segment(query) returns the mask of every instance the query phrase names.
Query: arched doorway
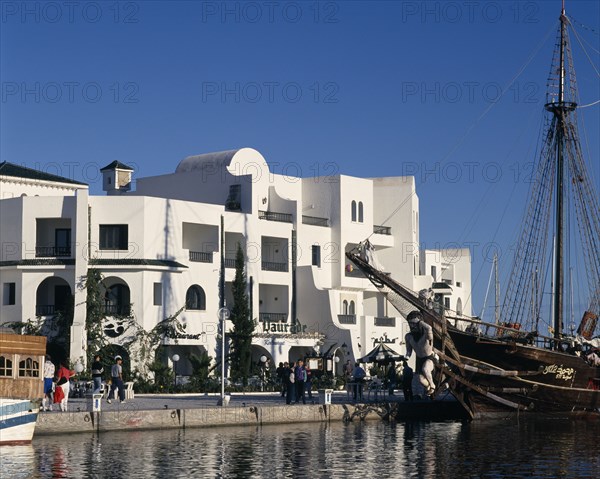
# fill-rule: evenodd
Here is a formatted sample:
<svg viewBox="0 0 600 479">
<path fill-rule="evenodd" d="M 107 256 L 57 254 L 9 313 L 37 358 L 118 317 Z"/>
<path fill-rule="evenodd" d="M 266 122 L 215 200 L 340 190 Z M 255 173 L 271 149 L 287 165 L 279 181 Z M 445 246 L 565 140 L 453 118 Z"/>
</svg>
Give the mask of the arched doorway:
<svg viewBox="0 0 600 479">
<path fill-rule="evenodd" d="M 71 287 L 65 279 L 54 276 L 45 279 L 40 283 L 36 291 L 36 316 L 43 317 L 56 315 L 57 313 L 67 311 L 72 308 L 72 298 Z"/>
<path fill-rule="evenodd" d="M 41 323 L 41 333 L 47 337 L 47 349 L 52 358 L 53 362 L 57 363 L 69 359 L 70 347 L 70 335 L 74 311 L 74 300 L 69 283 L 65 279 L 55 276 L 44 279 L 39 285 L 36 291 L 36 301 L 35 305 L 36 315 Z"/>
<path fill-rule="evenodd" d="M 101 290 L 104 300 L 104 313 L 107 317 L 104 326 L 104 333 L 110 338 L 117 338 L 123 334 L 127 328 L 127 320 L 131 315 L 130 289 L 126 282 L 118 277 L 107 277 L 102 281 Z"/>
</svg>

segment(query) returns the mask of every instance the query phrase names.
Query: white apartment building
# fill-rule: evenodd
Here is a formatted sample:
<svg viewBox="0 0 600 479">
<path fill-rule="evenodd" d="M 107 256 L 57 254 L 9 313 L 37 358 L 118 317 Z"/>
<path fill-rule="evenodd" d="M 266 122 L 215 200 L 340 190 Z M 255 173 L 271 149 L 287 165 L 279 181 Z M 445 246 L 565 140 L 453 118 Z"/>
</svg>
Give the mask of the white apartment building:
<svg viewBox="0 0 600 479">
<path fill-rule="evenodd" d="M 0 163 L 1 323 L 39 318 L 49 322 L 71 294 L 75 297 L 74 319 L 70 337 L 70 358 L 75 361 L 85 356 L 86 290 L 80 285 L 89 268 L 99 269 L 104 279 L 107 320 L 104 329 L 111 342 L 118 345 L 125 334 L 111 315 L 130 310 L 136 322 L 147 330 L 184 307 L 179 318 L 186 326 L 185 333 L 164 341 L 168 356 L 180 354 L 179 374 L 192 372 L 185 354 L 206 352 L 215 359 L 219 351 L 218 319 L 220 258 L 224 256 L 226 305 L 232 305 L 231 284 L 235 276 L 234 261 L 238 242 L 245 253 L 252 316 L 257 324 L 253 341 L 253 361 L 265 355 L 275 364 L 317 352 L 333 360 L 329 364 L 340 368 L 346 360 L 361 357 L 383 340 L 399 353 L 404 353 L 405 321 L 365 277 L 349 265 L 344 253 L 368 238 L 375 247 L 381 264 L 394 278 L 415 291 L 439 281 L 452 285 L 449 307 L 470 315 L 470 259 L 467 252 L 452 262 L 419 252 L 419 204 L 413 177 L 358 178 L 342 175 L 302 178 L 273 174 L 262 154 L 250 148 L 192 156 L 181 161 L 173 173 L 137 179 L 135 190 L 131 189 L 133 169 L 116 161 L 102 169 L 104 196 L 90 196 L 87 185 L 8 163 Z M 221 252 L 221 232 L 225 240 Z"/>
</svg>

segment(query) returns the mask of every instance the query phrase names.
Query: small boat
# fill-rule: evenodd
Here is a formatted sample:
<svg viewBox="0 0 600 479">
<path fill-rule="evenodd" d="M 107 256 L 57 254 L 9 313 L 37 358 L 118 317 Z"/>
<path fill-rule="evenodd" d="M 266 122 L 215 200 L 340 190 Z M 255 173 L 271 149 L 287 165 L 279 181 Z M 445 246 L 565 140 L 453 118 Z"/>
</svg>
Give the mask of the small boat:
<svg viewBox="0 0 600 479">
<path fill-rule="evenodd" d="M 471 417 L 517 412 L 592 417 L 600 418 L 600 339 L 598 335 L 600 311 L 600 208 L 596 186 L 583 157 L 583 150 L 577 131 L 578 96 L 568 33 L 571 24 L 563 3 L 547 94 L 545 129 L 538 161 L 513 265 L 501 311 L 494 322 L 454 315 L 444 307 L 444 291 L 438 291 L 434 299 L 408 289 L 378 268 L 368 241 L 346 255 L 405 317 L 412 311 L 419 311 L 423 320 L 432 327 L 436 355 L 436 390 L 449 388 Z M 578 293 L 585 296 L 586 309 L 577 330 L 573 321 L 567 324 L 566 257 L 573 251 L 583 252 L 587 288 L 580 288 Z M 543 311 L 543 297 L 549 294 L 544 289 L 544 282 L 552 283 L 552 307 L 547 316 Z M 568 220 L 575 220 L 578 230 L 568 228 Z M 549 264 L 551 272 L 543 273 Z M 549 334 L 541 333 L 547 326 Z"/>
<path fill-rule="evenodd" d="M 40 401 L 43 396 L 43 370 L 46 347 L 46 337 L 22 335 L 4 332 L 0 332 L 0 445 L 19 444 L 26 444 L 31 442 L 40 406 Z"/>
</svg>

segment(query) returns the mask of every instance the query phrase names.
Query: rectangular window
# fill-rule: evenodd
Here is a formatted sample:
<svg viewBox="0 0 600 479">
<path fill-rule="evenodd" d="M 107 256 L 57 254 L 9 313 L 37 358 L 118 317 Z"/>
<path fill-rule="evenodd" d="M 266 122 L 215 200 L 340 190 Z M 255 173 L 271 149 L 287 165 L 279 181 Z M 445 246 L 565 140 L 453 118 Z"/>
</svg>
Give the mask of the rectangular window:
<svg viewBox="0 0 600 479">
<path fill-rule="evenodd" d="M 312 245 L 312 265 L 319 267 L 321 267 L 321 249 L 319 245 Z"/>
<path fill-rule="evenodd" d="M 16 295 L 16 283 L 13 282 L 9 283 L 3 283 L 3 305 L 15 305 Z"/>
<path fill-rule="evenodd" d="M 58 248 L 70 248 L 71 244 L 71 229 L 63 228 L 57 228 L 55 231 L 55 246 Z"/>
<path fill-rule="evenodd" d="M 55 256 L 71 256 L 71 228 L 57 228 L 55 231 Z"/>
<path fill-rule="evenodd" d="M 436 275 L 437 277 L 436 270 L 436 266 L 431 266 L 431 276 L 432 276 L 434 281 L 436 281 Z"/>
<path fill-rule="evenodd" d="M 124 225 L 100 225 L 100 250 L 128 250 L 128 225 Z"/>
<path fill-rule="evenodd" d="M 446 297 L 444 299 L 444 305 L 446 309 L 450 309 L 450 298 Z"/>
<path fill-rule="evenodd" d="M 161 306 L 162 304 L 162 283 L 154 283 L 153 286 L 153 304 L 156 306 Z"/>
<path fill-rule="evenodd" d="M 457 281 L 456 284 L 457 287 L 462 287 L 462 283 Z"/>
</svg>

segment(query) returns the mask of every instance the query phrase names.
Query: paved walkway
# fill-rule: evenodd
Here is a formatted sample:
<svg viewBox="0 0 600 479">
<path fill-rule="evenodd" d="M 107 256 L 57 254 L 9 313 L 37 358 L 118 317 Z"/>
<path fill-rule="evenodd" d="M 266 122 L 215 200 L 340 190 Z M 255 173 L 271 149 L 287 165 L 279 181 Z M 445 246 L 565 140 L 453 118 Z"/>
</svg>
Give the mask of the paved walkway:
<svg viewBox="0 0 600 479">
<path fill-rule="evenodd" d="M 103 411 L 116 411 L 124 409 L 134 410 L 187 409 L 205 408 L 217 406 L 217 402 L 220 398 L 220 394 L 136 394 L 134 398 L 122 403 L 118 400 L 113 400 L 111 405 L 103 398 L 101 407 Z M 235 407 L 244 407 L 250 405 L 285 405 L 285 398 L 281 397 L 280 393 L 265 392 L 263 393 L 231 393 L 231 400 L 229 405 Z M 69 412 L 91 411 L 92 407 L 91 398 L 69 398 L 68 407 Z M 343 404 L 352 403 L 352 398 L 344 391 L 335 391 L 332 396 L 332 404 Z M 379 396 L 380 400 L 387 402 L 403 401 L 401 392 L 391 396 Z M 313 399 L 306 398 L 306 404 L 319 404 L 318 393 L 313 392 Z M 53 405 L 53 412 L 44 412 L 43 414 L 58 413 L 58 405 Z M 376 402 L 372 394 L 369 402 Z M 365 393 L 364 401 L 368 402 L 367 394 Z"/>
</svg>

